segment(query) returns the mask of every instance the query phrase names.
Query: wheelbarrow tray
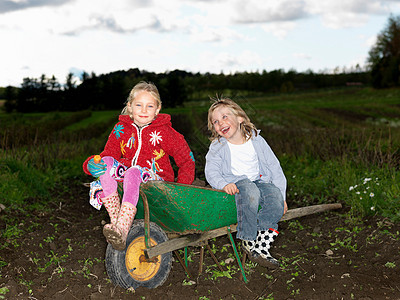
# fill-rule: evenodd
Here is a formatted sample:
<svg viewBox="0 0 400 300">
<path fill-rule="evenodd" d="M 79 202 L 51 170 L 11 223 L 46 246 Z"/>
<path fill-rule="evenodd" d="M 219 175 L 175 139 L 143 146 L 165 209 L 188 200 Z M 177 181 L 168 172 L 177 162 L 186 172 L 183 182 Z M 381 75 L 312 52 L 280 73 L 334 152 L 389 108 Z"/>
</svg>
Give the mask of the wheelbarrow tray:
<svg viewBox="0 0 400 300">
<path fill-rule="evenodd" d="M 169 182 L 157 181 L 149 181 L 141 186 L 141 193 L 139 201 L 137 205 L 137 212 L 136 219 L 144 219 L 143 194 L 146 196 L 149 208 L 150 221 L 159 225 L 162 229 L 168 233 L 186 234 L 191 233 L 199 233 L 219 228 L 237 223 L 237 217 L 235 200 L 234 196 L 227 194 L 223 191 L 209 188 Z"/>
</svg>

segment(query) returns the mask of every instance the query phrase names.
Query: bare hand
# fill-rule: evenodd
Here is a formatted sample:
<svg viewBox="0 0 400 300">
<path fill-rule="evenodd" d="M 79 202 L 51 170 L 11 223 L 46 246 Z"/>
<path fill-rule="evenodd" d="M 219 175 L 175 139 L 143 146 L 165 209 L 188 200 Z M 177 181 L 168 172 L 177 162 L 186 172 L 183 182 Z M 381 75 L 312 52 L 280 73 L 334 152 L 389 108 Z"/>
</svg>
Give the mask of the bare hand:
<svg viewBox="0 0 400 300">
<path fill-rule="evenodd" d="M 283 215 L 287 212 L 288 208 L 287 203 L 288 202 L 284 201 L 284 210 Z"/>
<path fill-rule="evenodd" d="M 237 187 L 234 183 L 229 183 L 231 184 L 227 184 L 224 188 L 223 186 L 223 190 L 227 193 L 231 195 L 233 195 L 237 193 L 239 193 L 239 191 Z"/>
</svg>

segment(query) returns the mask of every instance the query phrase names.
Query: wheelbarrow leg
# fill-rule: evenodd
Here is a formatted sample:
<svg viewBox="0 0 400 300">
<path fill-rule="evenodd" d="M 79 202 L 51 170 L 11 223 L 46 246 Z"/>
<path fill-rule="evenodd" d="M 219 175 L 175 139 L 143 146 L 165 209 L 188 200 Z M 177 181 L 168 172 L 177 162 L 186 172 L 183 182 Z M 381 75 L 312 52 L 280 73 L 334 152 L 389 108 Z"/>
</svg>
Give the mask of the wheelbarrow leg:
<svg viewBox="0 0 400 300">
<path fill-rule="evenodd" d="M 242 259 L 242 265 L 244 269 L 246 258 L 247 258 L 247 254 L 244 250 L 243 252 Z M 241 279 L 243 279 L 243 273 L 241 273 L 240 278 Z"/>
<path fill-rule="evenodd" d="M 221 272 L 223 272 L 223 269 L 220 264 L 218 260 L 215 256 L 207 240 L 206 242 L 205 240 L 204 245 L 201 245 L 200 252 L 200 256 L 199 271 L 199 275 L 202 274 L 203 269 L 204 257 L 204 251 L 205 251 L 204 247 L 206 246 L 212 258 L 218 267 Z"/>
<path fill-rule="evenodd" d="M 139 191 L 143 201 L 144 215 L 144 223 L 145 239 L 145 243 L 146 249 L 149 249 L 150 247 L 150 220 L 149 207 L 147 197 L 145 193 L 141 190 Z"/>
<path fill-rule="evenodd" d="M 192 275 L 191 274 L 186 265 L 180 256 L 177 250 L 174 250 L 174 252 L 179 261 L 187 274 L 189 277 L 189 278 L 193 279 Z"/>
<path fill-rule="evenodd" d="M 235 245 L 235 243 L 232 236 L 230 227 L 228 225 L 227 230 L 227 232 L 231 242 L 234 252 L 236 258 L 239 266 L 241 270 L 241 273 L 243 277 L 244 282 L 247 283 L 248 281 L 245 274 L 244 269 L 241 262 L 237 249 Z"/>
<path fill-rule="evenodd" d="M 214 261 L 217 265 L 220 271 L 223 272 L 223 270 L 219 262 L 213 253 L 211 248 L 207 242 L 207 248 L 210 254 Z"/>
<path fill-rule="evenodd" d="M 184 249 L 184 260 L 186 268 L 188 268 L 188 251 L 186 246 Z"/>
<path fill-rule="evenodd" d="M 200 248 L 200 255 L 199 270 L 198 275 L 201 275 L 203 270 L 204 254 L 204 247 L 203 244 Z"/>
</svg>

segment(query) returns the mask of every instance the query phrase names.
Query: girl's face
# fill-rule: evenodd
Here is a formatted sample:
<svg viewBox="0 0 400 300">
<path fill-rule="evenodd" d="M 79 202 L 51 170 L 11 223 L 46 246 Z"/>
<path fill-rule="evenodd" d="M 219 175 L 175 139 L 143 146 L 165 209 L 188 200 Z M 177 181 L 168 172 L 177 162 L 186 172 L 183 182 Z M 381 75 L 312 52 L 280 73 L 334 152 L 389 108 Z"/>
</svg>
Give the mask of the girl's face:
<svg viewBox="0 0 400 300">
<path fill-rule="evenodd" d="M 243 121 L 243 118 L 235 115 L 230 108 L 223 106 L 219 106 L 212 112 L 211 119 L 213 126 L 217 133 L 222 137 L 226 138 L 230 143 L 235 144 L 243 144 L 245 140 L 242 134 L 240 129 L 240 125 Z"/>
<path fill-rule="evenodd" d="M 132 102 L 127 104 L 128 105 L 128 109 L 131 113 L 135 124 L 141 127 L 146 125 L 152 122 L 160 111 L 160 107 L 158 107 L 158 104 L 151 94 L 145 91 L 141 91 L 135 98 Z"/>
</svg>

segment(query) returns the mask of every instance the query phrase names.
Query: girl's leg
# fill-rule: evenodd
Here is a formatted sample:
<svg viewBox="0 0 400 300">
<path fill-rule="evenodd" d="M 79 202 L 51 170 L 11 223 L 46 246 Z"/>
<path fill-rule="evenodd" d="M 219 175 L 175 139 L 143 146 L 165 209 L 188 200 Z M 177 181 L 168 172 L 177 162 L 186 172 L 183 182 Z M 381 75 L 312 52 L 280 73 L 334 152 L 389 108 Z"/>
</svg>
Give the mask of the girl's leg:
<svg viewBox="0 0 400 300">
<path fill-rule="evenodd" d="M 114 162 L 114 158 L 110 157 L 102 157 L 103 160 L 107 166 L 106 172 L 100 176 L 100 181 L 103 190 L 102 194 L 100 198 L 106 209 L 110 217 L 111 224 L 116 224 L 120 208 L 120 199 L 117 190 L 117 181 L 111 177 L 110 173 L 110 169 L 112 168 Z"/>
<path fill-rule="evenodd" d="M 284 207 L 284 202 L 282 194 L 280 190 L 273 184 L 260 181 L 254 181 L 257 187 L 261 194 L 260 201 L 260 209 L 257 216 L 258 224 L 258 231 L 263 230 L 267 230 L 271 228 L 278 231 L 278 223 L 283 215 Z"/>
<path fill-rule="evenodd" d="M 102 159 L 107 166 L 106 172 L 102 175 L 100 176 L 100 180 L 103 190 L 103 197 L 107 197 L 108 196 L 116 191 L 117 191 L 117 181 L 110 175 L 110 171 L 112 167 L 114 162 L 114 158 L 112 157 L 107 156 L 102 158 Z"/>
<path fill-rule="evenodd" d="M 139 191 L 140 185 L 142 182 L 141 173 L 139 169 L 138 168 L 132 167 L 127 170 L 124 175 L 123 187 L 124 191 L 122 202 L 128 202 L 135 206 L 136 207 L 139 197 Z"/>
<path fill-rule="evenodd" d="M 139 196 L 139 191 L 140 185 L 142 181 L 141 174 L 139 169 L 133 167 L 127 170 L 124 175 L 123 188 L 124 186 L 124 193 L 118 218 L 117 223 L 115 227 L 104 227 L 103 232 L 107 239 L 112 245 L 114 249 L 121 251 L 125 249 L 126 245 L 126 238 L 131 226 L 137 211 L 136 206 Z"/>
<path fill-rule="evenodd" d="M 255 241 L 257 234 L 257 215 L 260 199 L 260 192 L 256 184 L 248 179 L 244 179 L 237 182 L 236 185 L 239 190 L 239 194 L 236 194 L 235 196 L 237 211 L 237 219 L 238 223 L 237 230 L 237 238 L 244 240 L 251 241 Z"/>
<path fill-rule="evenodd" d="M 278 222 L 282 217 L 284 209 L 284 201 L 280 190 L 276 186 L 271 183 L 267 183 L 259 181 L 254 182 L 258 187 L 261 193 L 260 206 L 261 206 L 257 216 L 258 220 L 258 229 L 255 250 L 260 256 L 261 260 L 258 262 L 265 266 L 275 268 L 279 266 L 279 262 L 274 258 L 273 258 L 269 252 L 271 245 L 279 234 L 278 230 Z"/>
</svg>

